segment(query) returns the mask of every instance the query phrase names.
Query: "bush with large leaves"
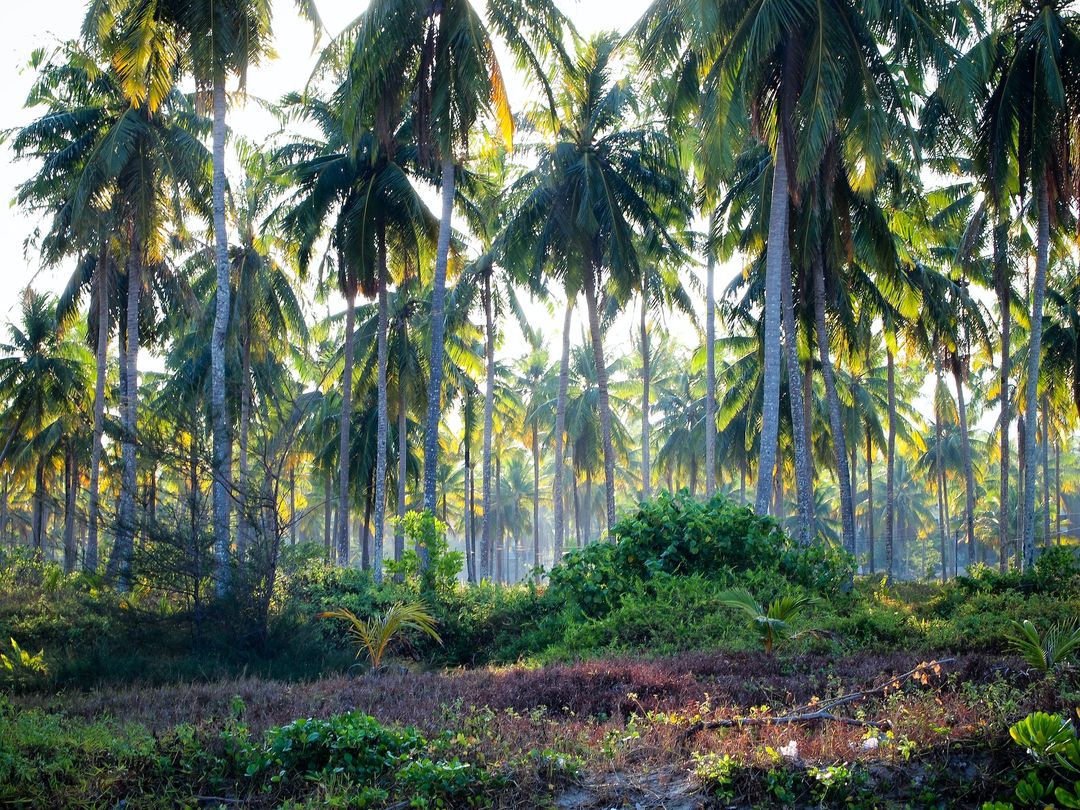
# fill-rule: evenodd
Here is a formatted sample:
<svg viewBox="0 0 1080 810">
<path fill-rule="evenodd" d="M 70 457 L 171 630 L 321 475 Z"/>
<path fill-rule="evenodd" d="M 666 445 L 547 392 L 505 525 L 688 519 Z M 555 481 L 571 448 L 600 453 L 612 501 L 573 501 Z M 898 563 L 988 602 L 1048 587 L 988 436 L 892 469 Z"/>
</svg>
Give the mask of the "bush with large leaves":
<svg viewBox="0 0 1080 810">
<path fill-rule="evenodd" d="M 752 510 L 720 495 L 706 501 L 698 501 L 686 493 L 661 493 L 657 498 L 642 502 L 636 511 L 617 522 L 611 529 L 611 542 L 594 544 L 568 554 L 563 563 L 552 570 L 550 577 L 552 593 L 574 603 L 587 614 L 599 617 L 612 608 L 621 596 L 662 575 L 697 575 L 726 582 L 745 584 L 757 593 L 761 585 L 773 590 L 794 584 L 825 595 L 838 593 L 854 571 L 854 560 L 841 549 L 824 545 L 801 546 L 783 532 L 775 520 L 755 514 Z"/>
</svg>

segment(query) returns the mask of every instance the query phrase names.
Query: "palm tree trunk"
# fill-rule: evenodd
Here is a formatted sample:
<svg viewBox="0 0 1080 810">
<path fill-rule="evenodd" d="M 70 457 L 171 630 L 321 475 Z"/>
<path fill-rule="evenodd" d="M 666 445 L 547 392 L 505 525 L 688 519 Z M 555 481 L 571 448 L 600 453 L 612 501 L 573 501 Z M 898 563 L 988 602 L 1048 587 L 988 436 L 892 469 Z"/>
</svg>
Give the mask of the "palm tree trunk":
<svg viewBox="0 0 1080 810">
<path fill-rule="evenodd" d="M 31 536 L 32 548 L 36 559 L 42 559 L 45 546 L 45 458 L 43 454 L 36 463 L 34 481 L 35 485 L 32 499 Z"/>
<path fill-rule="evenodd" d="M 475 532 L 473 525 L 473 517 L 475 490 L 472 455 L 471 451 L 472 439 L 471 421 L 472 395 L 470 391 L 466 391 L 465 395 L 466 399 L 463 410 L 467 414 L 464 419 L 465 424 L 463 440 L 464 452 L 464 484 L 465 488 L 464 503 L 464 514 L 463 518 L 467 572 L 467 577 L 470 584 L 476 584 L 478 580 L 476 566 Z"/>
<path fill-rule="evenodd" d="M 538 570 L 541 566 L 540 551 L 539 502 L 540 455 L 539 448 L 538 425 L 534 418 L 532 429 L 533 480 L 533 557 L 533 567 Z"/>
<path fill-rule="evenodd" d="M 868 561 L 869 574 L 874 575 L 876 567 L 875 552 L 875 519 L 874 508 L 873 455 L 871 435 L 868 428 L 866 432 L 866 470 L 867 492 L 867 542 L 869 554 Z"/>
<path fill-rule="evenodd" d="M 710 212 L 708 223 L 706 275 L 706 409 L 705 418 L 705 496 L 711 498 L 715 490 L 717 425 L 716 420 L 715 321 L 715 255 L 711 245 L 712 238 L 715 227 L 715 210 Z"/>
<path fill-rule="evenodd" d="M 934 356 L 935 379 L 933 416 L 934 420 L 935 444 L 935 467 L 937 486 L 939 537 L 941 557 L 941 578 L 943 585 L 947 580 L 947 565 L 946 540 L 948 528 L 945 513 L 944 489 L 945 485 L 945 475 L 943 467 L 941 417 L 939 403 L 940 391 L 942 384 L 942 377 L 940 369 L 940 361 L 936 344 L 932 349 Z"/>
<path fill-rule="evenodd" d="M 775 469 L 778 449 L 781 358 L 781 330 L 783 271 L 787 242 L 789 207 L 788 184 L 788 169 L 785 155 L 783 126 L 778 133 L 771 194 L 769 229 L 766 258 L 763 347 L 763 408 L 755 512 L 763 515 L 767 513 Z"/>
<path fill-rule="evenodd" d="M 141 273 L 142 266 L 141 248 L 133 243 L 129 264 L 126 321 L 125 383 L 122 407 L 122 480 L 118 519 L 118 529 L 113 551 L 107 567 L 107 575 L 116 581 L 120 592 L 127 592 L 131 585 L 131 560 L 134 548 L 135 518 L 135 499 L 137 483 L 136 435 L 137 429 L 139 326 L 139 312 L 142 282 Z"/>
<path fill-rule="evenodd" d="M 239 479 L 238 496 L 239 500 L 236 557 L 241 564 L 245 559 L 254 529 L 251 512 L 253 505 L 250 491 L 249 444 L 251 413 L 251 351 L 250 318 L 242 317 L 239 327 L 245 332 L 242 337 L 241 362 L 239 434 Z M 243 291 L 238 289 L 238 297 L 243 295 Z"/>
<path fill-rule="evenodd" d="M 999 221 L 994 228 L 993 247 L 993 257 L 1001 323 L 1001 358 L 999 366 L 999 387 L 1000 409 L 999 427 L 1000 449 L 999 513 L 998 517 L 999 569 L 1003 572 L 1007 569 L 1009 552 L 1009 451 L 1011 351 L 1010 347 L 1011 331 L 1011 294 L 1008 273 L 1007 244 L 1007 225 L 999 213 Z"/>
<path fill-rule="evenodd" d="M 485 317 L 485 355 L 486 377 L 483 422 L 482 473 L 482 496 L 480 577 L 487 580 L 491 575 L 491 562 L 490 551 L 493 546 L 492 469 L 492 444 L 495 376 L 494 353 L 494 330 L 490 273 L 484 279 L 482 294 Z"/>
<path fill-rule="evenodd" d="M 298 519 L 296 507 L 296 487 L 295 464 L 290 464 L 289 473 L 289 517 L 290 545 L 295 546 L 298 541 Z"/>
<path fill-rule="evenodd" d="M 640 328 L 642 363 L 641 448 L 642 497 L 647 499 L 651 496 L 650 417 L 651 358 L 647 325 L 647 284 L 643 275 Z M 711 380 L 713 376 L 711 369 L 708 373 Z"/>
<path fill-rule="evenodd" d="M 215 550 L 215 588 L 218 596 L 224 596 L 229 589 L 230 573 L 229 563 L 231 494 L 229 490 L 231 479 L 231 458 L 226 400 L 226 377 L 225 346 L 230 312 L 230 275 L 225 204 L 225 166 L 226 106 L 225 74 L 222 68 L 214 74 L 213 88 L 212 161 L 213 228 L 215 240 L 216 286 L 216 305 L 211 344 L 211 406 L 213 425 L 213 451 L 214 473 L 213 501 Z"/>
<path fill-rule="evenodd" d="M 379 237 L 379 254 L 377 364 L 377 420 L 376 463 L 374 487 L 374 533 L 372 553 L 372 567 L 374 580 L 377 584 L 382 582 L 384 524 L 385 522 L 387 466 L 389 431 L 387 389 L 388 333 L 387 260 L 385 226 L 381 226 Z"/>
<path fill-rule="evenodd" d="M 1041 355 L 1042 323 L 1047 274 L 1049 243 L 1049 197 L 1048 180 L 1045 175 L 1039 180 L 1038 199 L 1038 223 L 1035 277 L 1032 293 L 1032 311 L 1029 342 L 1028 374 L 1026 397 L 1026 442 L 1024 510 L 1025 523 L 1023 538 L 1023 566 L 1026 571 L 1034 564 L 1035 492 L 1037 465 L 1037 429 L 1038 389 Z"/>
<path fill-rule="evenodd" d="M 595 287 L 596 277 L 596 268 L 591 267 L 586 270 L 584 284 L 590 329 L 595 361 L 604 458 L 606 515 L 608 527 L 615 524 L 615 497 L 614 456 L 607 370 L 604 357 L 602 333 L 600 327 Z"/>
<path fill-rule="evenodd" d="M 894 575 L 895 509 L 895 446 L 897 417 L 895 383 L 895 363 L 892 350 L 888 347 L 886 351 L 887 363 L 887 384 L 888 420 L 886 482 L 885 546 L 886 568 L 886 581 L 891 583 Z"/>
<path fill-rule="evenodd" d="M 805 546 L 811 544 L 816 536 L 816 522 L 813 485 L 813 474 L 805 409 L 804 392 L 801 379 L 793 298 L 793 283 L 791 271 L 790 252 L 787 246 L 788 236 L 786 230 L 782 236 L 785 244 L 781 277 L 781 304 L 794 452 L 797 504 L 799 520 L 798 542 Z"/>
<path fill-rule="evenodd" d="M 489 562 L 494 557 L 495 565 L 495 582 L 503 582 L 507 572 L 503 557 L 503 530 L 497 513 L 492 515 L 492 532 L 491 547 L 487 549 L 488 543 L 485 538 L 484 544 Z M 495 489 L 497 502 L 501 503 L 501 457 L 497 457 L 495 461 Z M 487 514 L 489 501 L 485 500 L 485 519 Z"/>
<path fill-rule="evenodd" d="M 833 368 L 829 353 L 829 344 L 825 316 L 825 293 L 823 260 L 818 249 L 813 260 L 813 273 L 815 321 L 823 377 L 825 381 L 834 451 L 837 467 L 837 476 L 840 489 L 843 545 L 850 554 L 855 555 L 854 522 L 846 446 Z"/>
<path fill-rule="evenodd" d="M 1043 506 L 1044 513 L 1043 518 L 1043 548 L 1049 548 L 1050 544 L 1050 486 L 1049 463 L 1049 403 L 1044 395 L 1042 410 L 1042 433 L 1041 450 L 1043 475 L 1042 480 Z"/>
<path fill-rule="evenodd" d="M 570 334 L 571 319 L 574 303 L 573 296 L 568 295 L 564 316 L 558 392 L 556 410 L 555 439 L 555 462 L 553 496 L 553 513 L 554 531 L 553 566 L 561 561 L 564 547 L 565 531 L 564 515 L 565 493 L 564 487 L 565 467 L 564 437 L 569 376 Z"/>
<path fill-rule="evenodd" d="M 323 487 L 324 493 L 324 516 L 323 535 L 324 555 L 327 562 L 331 561 L 332 550 L 331 529 L 332 525 L 333 509 L 332 476 L 328 468 L 324 473 Z"/>
<path fill-rule="evenodd" d="M 1055 527 L 1056 545 L 1060 546 L 1062 544 L 1061 521 L 1061 508 L 1062 504 L 1061 491 L 1061 445 L 1059 439 L 1055 444 Z"/>
<path fill-rule="evenodd" d="M 96 372 L 94 402 L 94 417 L 89 492 L 88 534 L 84 560 L 84 570 L 92 573 L 97 571 L 98 563 L 100 508 L 100 471 L 103 443 L 105 396 L 109 326 L 108 264 L 107 241 L 102 240 L 102 247 L 95 273 L 95 290 L 97 297 L 97 344 L 95 348 Z"/>
<path fill-rule="evenodd" d="M 344 365 L 342 379 L 342 399 L 340 419 L 339 472 L 336 540 L 337 565 L 348 566 L 350 561 L 350 523 L 349 506 L 351 431 L 354 352 L 355 307 L 356 289 L 349 281 L 346 291 L 346 318 L 344 344 Z"/>
<path fill-rule="evenodd" d="M 397 431 L 398 435 L 397 512 L 398 521 L 395 527 L 394 542 L 394 560 L 401 561 L 404 551 L 404 519 L 407 503 L 407 476 L 408 454 L 408 413 L 406 391 L 406 376 L 399 364 L 398 375 L 398 422 Z M 402 321 L 402 346 L 407 347 L 406 323 Z"/>
<path fill-rule="evenodd" d="M 65 497 L 63 542 L 64 548 L 64 572 L 70 574 L 75 570 L 78 560 L 78 552 L 75 536 L 75 520 L 77 504 L 76 499 L 78 488 L 78 474 L 73 442 L 70 437 L 65 444 Z"/>
<path fill-rule="evenodd" d="M 424 508 L 434 512 L 436 505 L 437 472 L 444 354 L 446 274 L 452 230 L 452 219 L 455 188 L 455 168 L 452 156 L 448 155 L 442 159 L 441 174 L 441 210 L 436 259 L 432 285 L 430 370 L 424 445 Z M 426 569 L 428 562 L 427 547 L 420 547 L 421 568 Z"/>
<path fill-rule="evenodd" d="M 969 569 L 974 561 L 975 538 L 974 533 L 974 513 L 975 509 L 973 468 L 968 430 L 967 413 L 961 366 L 958 358 L 954 358 L 953 367 L 954 378 L 957 394 L 959 427 L 961 435 L 961 450 L 965 484 L 965 504 L 964 521 L 966 544 L 966 565 Z M 958 560 L 955 566 L 959 567 Z"/>
</svg>

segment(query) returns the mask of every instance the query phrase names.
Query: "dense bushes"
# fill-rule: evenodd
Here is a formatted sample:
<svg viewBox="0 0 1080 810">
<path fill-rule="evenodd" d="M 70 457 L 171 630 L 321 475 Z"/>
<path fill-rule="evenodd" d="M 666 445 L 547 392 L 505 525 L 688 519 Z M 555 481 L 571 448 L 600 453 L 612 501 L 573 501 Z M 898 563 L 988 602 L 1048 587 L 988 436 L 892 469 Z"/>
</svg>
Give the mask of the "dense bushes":
<svg viewBox="0 0 1080 810">
<path fill-rule="evenodd" d="M 242 706 L 217 734 L 206 734 L 187 724 L 155 736 L 139 725 L 102 720 L 87 722 L 40 711 L 19 711 L 0 703 L 0 801 L 43 807 L 124 806 L 133 807 L 196 806 L 200 796 L 217 795 L 225 803 L 243 802 L 245 806 L 325 807 L 347 799 L 351 808 L 406 806 L 421 808 L 481 806 L 500 782 L 482 767 L 463 760 L 452 751 L 450 734 L 430 741 L 414 729 L 388 727 L 357 711 L 323 719 L 303 719 L 269 730 L 256 741 L 239 722 Z"/>
<path fill-rule="evenodd" d="M 562 600 L 571 601 L 590 617 L 601 616 L 619 605 L 622 596 L 650 588 L 652 581 L 663 581 L 663 576 L 698 576 L 728 584 L 739 582 L 766 600 L 786 587 L 797 586 L 827 595 L 837 594 L 854 573 L 854 561 L 841 550 L 825 545 L 802 547 L 785 534 L 773 519 L 760 516 L 720 495 L 706 501 L 698 501 L 685 492 L 673 495 L 664 492 L 612 526 L 612 542 L 594 544 L 568 554 L 563 564 L 551 571 L 551 588 Z"/>
</svg>

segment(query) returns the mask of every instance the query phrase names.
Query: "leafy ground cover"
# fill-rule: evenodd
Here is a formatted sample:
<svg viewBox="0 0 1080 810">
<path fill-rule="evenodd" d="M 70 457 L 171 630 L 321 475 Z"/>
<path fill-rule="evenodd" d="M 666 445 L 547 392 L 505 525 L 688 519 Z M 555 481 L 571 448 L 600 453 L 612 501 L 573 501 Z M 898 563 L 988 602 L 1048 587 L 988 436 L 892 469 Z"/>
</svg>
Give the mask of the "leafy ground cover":
<svg viewBox="0 0 1080 810">
<path fill-rule="evenodd" d="M 352 675 L 288 684 L 259 678 L 15 698 L 0 716 L 0 797 L 52 806 L 109 806 L 122 798 L 131 806 L 158 806 L 163 797 L 179 803 L 317 806 L 488 806 L 503 807 L 820 806 L 972 806 L 1010 793 L 1024 753 L 1009 741 L 1007 727 L 1036 708 L 1066 712 L 1080 700 L 1080 679 L 1073 669 L 1049 676 L 1029 671 L 1019 659 L 966 654 L 835 709 L 842 721 L 771 724 L 794 706 L 812 705 L 889 683 L 919 663 L 902 654 L 764 656 L 756 653 L 696 653 L 661 659 L 620 658 L 546 666 Z M 747 720 L 730 727 L 714 727 L 735 717 Z"/>
</svg>

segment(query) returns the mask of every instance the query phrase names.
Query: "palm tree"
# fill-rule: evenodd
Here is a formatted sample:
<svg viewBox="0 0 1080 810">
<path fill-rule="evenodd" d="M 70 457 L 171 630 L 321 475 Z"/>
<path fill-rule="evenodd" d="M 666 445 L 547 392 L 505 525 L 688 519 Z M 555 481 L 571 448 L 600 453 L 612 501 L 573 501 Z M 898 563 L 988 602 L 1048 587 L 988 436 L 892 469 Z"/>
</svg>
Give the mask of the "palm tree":
<svg viewBox="0 0 1080 810">
<path fill-rule="evenodd" d="M 600 319 L 600 292 L 619 301 L 619 289 L 630 289 L 641 272 L 639 244 L 643 238 L 648 249 L 679 249 L 667 229 L 672 216 L 662 217 L 655 210 L 661 199 L 685 220 L 689 216 L 683 193 L 684 186 L 669 137 L 652 127 L 631 125 L 635 94 L 628 81 L 613 81 L 611 74 L 617 64 L 617 37 L 607 34 L 593 37 L 563 74 L 559 97 L 559 120 L 551 141 L 539 150 L 538 165 L 523 176 L 514 189 L 522 198 L 504 237 L 510 255 L 531 265 L 533 276 L 539 276 L 547 266 L 562 276 L 567 291 L 584 291 L 597 375 L 598 403 L 604 458 L 606 514 L 609 526 L 615 519 L 615 483 L 611 409 Z M 603 290 L 604 281 L 610 281 L 610 290 Z"/>
<path fill-rule="evenodd" d="M 469 133 L 483 111 L 493 112 L 501 136 L 509 146 L 513 136 L 513 122 L 493 42 L 500 38 L 546 87 L 537 44 L 561 52 L 560 36 L 565 22 L 551 0 L 540 0 L 526 4 L 504 0 L 488 0 L 483 15 L 470 0 L 377 0 L 355 21 L 348 34 L 352 37 L 353 106 L 370 109 L 381 103 L 383 77 L 409 76 L 406 92 L 413 97 L 413 128 L 421 163 L 437 174 L 441 197 L 440 221 L 432 287 L 430 371 L 424 446 L 424 508 L 435 509 L 439 427 L 442 404 L 446 282 L 451 240 L 457 162 L 467 151 Z"/>
<path fill-rule="evenodd" d="M 212 4 L 197 0 L 183 0 L 154 4 L 149 11 L 141 0 L 120 0 L 114 3 L 92 3 L 84 22 L 84 32 L 103 41 L 114 56 L 126 94 L 135 102 L 153 112 L 167 94 L 162 89 L 171 87 L 176 67 L 181 63 L 190 68 L 200 93 L 210 98 L 212 110 L 212 218 L 217 279 L 216 310 L 211 342 L 214 467 L 213 503 L 217 564 L 216 586 L 219 596 L 228 591 L 229 577 L 231 456 L 226 403 L 226 340 L 230 311 L 230 267 L 226 212 L 225 142 L 226 138 L 227 82 L 230 75 L 238 76 L 242 92 L 249 67 L 270 52 L 272 11 L 270 0 L 218 0 Z M 312 0 L 296 0 L 297 8 L 312 21 L 317 33 L 321 27 Z"/>
</svg>

